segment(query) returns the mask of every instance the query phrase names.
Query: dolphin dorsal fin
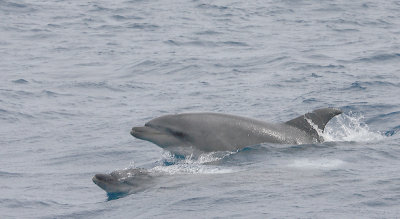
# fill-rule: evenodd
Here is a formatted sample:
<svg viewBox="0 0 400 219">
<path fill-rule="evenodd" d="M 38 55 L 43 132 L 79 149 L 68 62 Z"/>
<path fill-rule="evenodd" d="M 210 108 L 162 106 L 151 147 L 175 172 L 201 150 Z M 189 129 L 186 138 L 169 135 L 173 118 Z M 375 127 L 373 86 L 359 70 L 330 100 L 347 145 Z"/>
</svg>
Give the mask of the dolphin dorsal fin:
<svg viewBox="0 0 400 219">
<path fill-rule="evenodd" d="M 323 140 L 321 136 L 319 136 L 317 130 L 312 126 L 316 125 L 319 129 L 323 131 L 326 125 L 333 117 L 342 113 L 343 112 L 339 109 L 335 108 L 322 108 L 324 109 L 319 109 L 315 110 L 312 112 L 308 113 L 286 122 L 285 124 L 292 126 L 304 131 L 309 134 L 320 142 L 321 141 Z M 309 123 L 312 122 L 312 124 Z"/>
</svg>

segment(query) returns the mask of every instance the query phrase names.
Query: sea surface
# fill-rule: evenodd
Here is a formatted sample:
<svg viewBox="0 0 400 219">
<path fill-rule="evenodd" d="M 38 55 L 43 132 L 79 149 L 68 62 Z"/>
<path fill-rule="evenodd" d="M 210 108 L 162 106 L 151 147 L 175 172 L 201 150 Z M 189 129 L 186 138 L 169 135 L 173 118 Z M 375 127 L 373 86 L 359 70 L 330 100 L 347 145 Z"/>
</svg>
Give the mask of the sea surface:
<svg viewBox="0 0 400 219">
<path fill-rule="evenodd" d="M 77 1 L 55 0 L 20 1 L 0 0 L 0 218 L 399 218 L 400 211 L 400 1 L 290 0 L 243 1 L 233 0 L 173 0 L 169 1 L 151 0 Z M 284 122 L 316 109 L 325 107 L 339 107 L 345 112 L 329 123 L 324 133 L 325 143 L 305 145 L 279 145 L 266 143 L 223 154 L 205 154 L 199 157 L 177 158 L 152 143 L 133 138 L 129 132 L 133 126 L 140 126 L 151 119 L 162 115 L 189 112 L 220 112 L 249 117 L 274 123 Z M 111 197 L 91 180 L 95 174 L 140 167 L 166 174 L 145 188 L 121 197 Z"/>
</svg>

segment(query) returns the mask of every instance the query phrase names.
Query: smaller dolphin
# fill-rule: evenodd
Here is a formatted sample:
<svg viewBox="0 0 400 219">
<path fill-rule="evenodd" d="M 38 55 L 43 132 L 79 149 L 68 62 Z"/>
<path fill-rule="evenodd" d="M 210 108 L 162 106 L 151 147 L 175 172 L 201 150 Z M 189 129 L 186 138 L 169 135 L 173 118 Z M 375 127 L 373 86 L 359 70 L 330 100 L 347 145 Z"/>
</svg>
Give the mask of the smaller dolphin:
<svg viewBox="0 0 400 219">
<path fill-rule="evenodd" d="M 134 137 L 152 142 L 159 146 L 176 154 L 186 155 L 198 152 L 230 151 L 239 150 L 245 147 L 257 144 L 264 143 L 303 144 L 318 143 L 323 141 L 323 137 L 319 135 L 324 129 L 326 125 L 333 117 L 342 113 L 341 109 L 331 108 L 318 109 L 283 123 L 275 124 L 268 123 L 249 118 L 225 114 L 213 113 L 191 113 L 161 116 L 148 122 L 142 127 L 133 127 L 131 133 Z"/>
<path fill-rule="evenodd" d="M 130 169 L 118 170 L 113 172 L 109 174 L 96 174 L 92 179 L 94 183 L 107 192 L 107 194 L 111 195 L 128 194 L 144 190 L 150 186 L 153 178 L 146 169 L 140 168 L 128 168 Z"/>
</svg>

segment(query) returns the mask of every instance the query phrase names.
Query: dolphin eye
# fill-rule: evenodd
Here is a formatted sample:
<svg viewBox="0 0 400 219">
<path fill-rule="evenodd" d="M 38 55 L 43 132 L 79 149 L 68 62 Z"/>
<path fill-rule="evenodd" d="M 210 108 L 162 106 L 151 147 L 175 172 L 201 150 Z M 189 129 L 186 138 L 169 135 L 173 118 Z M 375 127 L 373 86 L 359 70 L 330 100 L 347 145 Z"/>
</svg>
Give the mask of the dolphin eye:
<svg viewBox="0 0 400 219">
<path fill-rule="evenodd" d="M 182 138 L 186 136 L 185 135 L 183 132 L 173 132 L 173 134 L 174 136 Z"/>
</svg>

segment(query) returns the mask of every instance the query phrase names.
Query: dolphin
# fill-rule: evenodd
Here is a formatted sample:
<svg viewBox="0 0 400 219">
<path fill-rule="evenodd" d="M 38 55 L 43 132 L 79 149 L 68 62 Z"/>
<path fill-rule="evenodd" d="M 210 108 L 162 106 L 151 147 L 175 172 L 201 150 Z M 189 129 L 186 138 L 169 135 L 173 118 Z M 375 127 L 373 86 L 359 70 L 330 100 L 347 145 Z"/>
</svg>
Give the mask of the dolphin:
<svg viewBox="0 0 400 219">
<path fill-rule="evenodd" d="M 189 113 L 169 115 L 162 116 L 151 120 L 141 127 L 133 127 L 130 134 L 140 139 L 149 141 L 175 154 L 182 155 L 188 155 L 199 152 L 232 151 L 236 151 L 252 145 L 263 143 L 300 144 L 307 144 L 323 142 L 323 137 L 318 133 L 322 133 L 326 125 L 333 117 L 342 113 L 341 109 L 333 108 L 318 109 L 283 123 L 273 124 L 249 118 L 227 114 L 213 113 Z"/>
<path fill-rule="evenodd" d="M 94 183 L 104 190 L 110 195 L 117 195 L 135 193 L 135 192 L 142 191 L 150 187 L 153 180 L 153 176 L 144 168 L 130 168 L 122 170 L 116 170 L 109 174 L 97 174 L 91 179 Z"/>
</svg>

